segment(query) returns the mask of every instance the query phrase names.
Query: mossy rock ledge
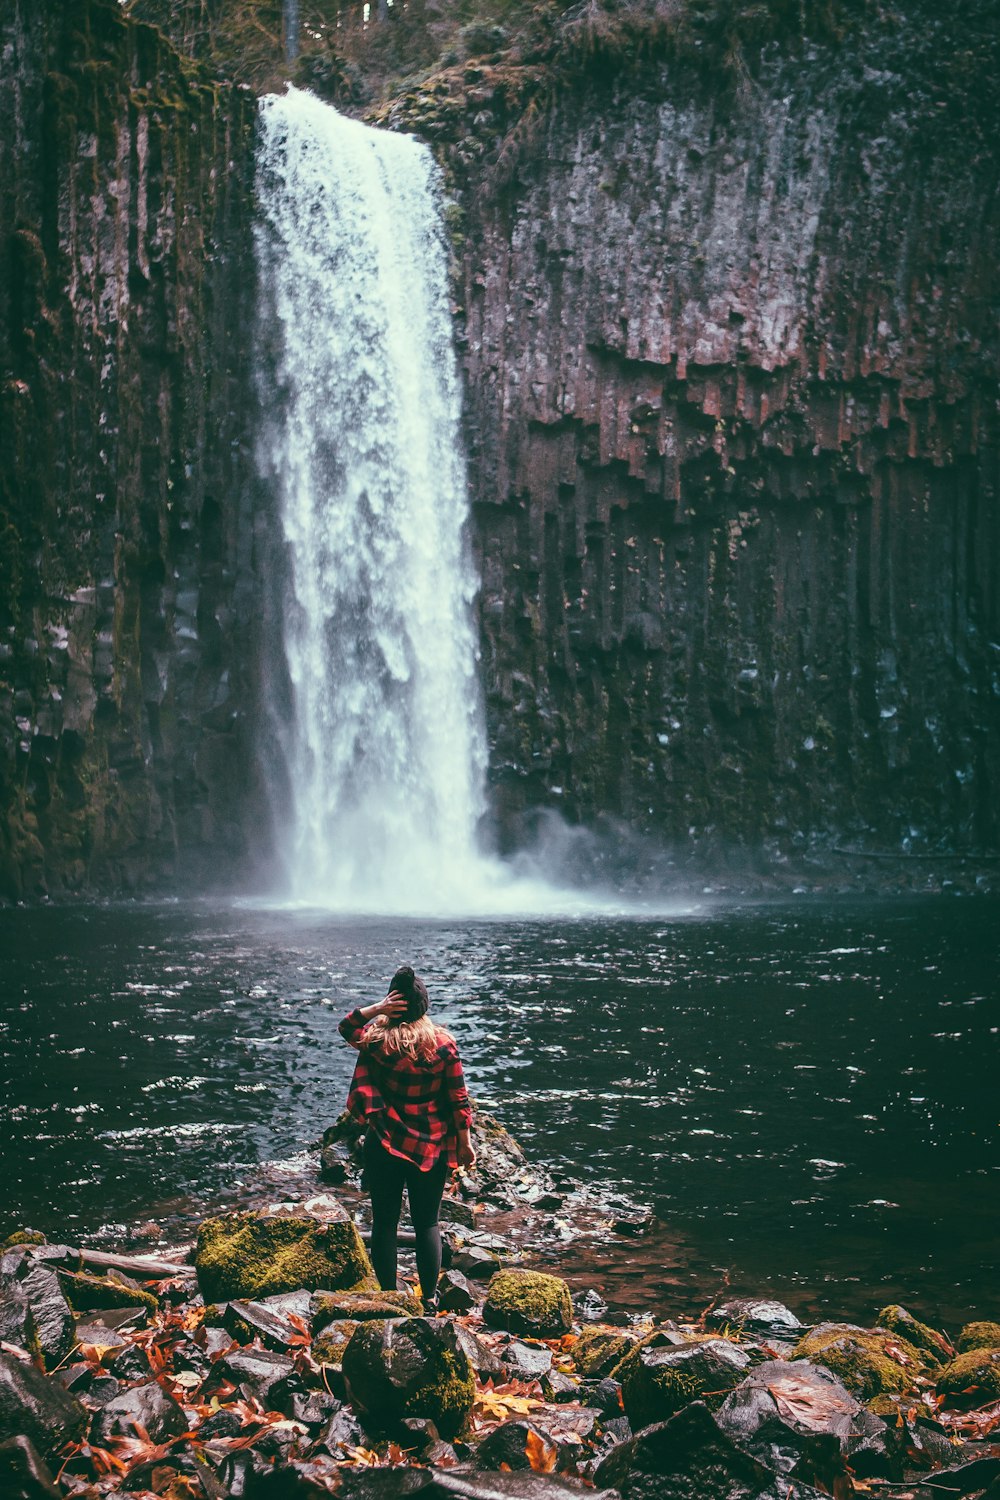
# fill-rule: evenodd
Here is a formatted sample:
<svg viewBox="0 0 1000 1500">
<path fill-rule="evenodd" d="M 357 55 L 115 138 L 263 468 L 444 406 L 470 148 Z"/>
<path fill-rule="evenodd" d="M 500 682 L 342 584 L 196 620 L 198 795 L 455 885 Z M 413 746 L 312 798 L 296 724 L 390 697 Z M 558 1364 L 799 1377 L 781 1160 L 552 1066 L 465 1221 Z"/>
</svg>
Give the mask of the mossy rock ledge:
<svg viewBox="0 0 1000 1500">
<path fill-rule="evenodd" d="M 974 1350 L 1000 1348 L 1000 1324 L 989 1321 L 974 1321 L 964 1325 L 958 1337 L 957 1346 L 959 1354 L 964 1354 Z"/>
<path fill-rule="evenodd" d="M 560 1278 L 543 1273 L 512 1269 L 495 1272 L 489 1283 L 482 1317 L 488 1325 L 521 1335 L 539 1338 L 559 1337 L 570 1330 L 572 1323 L 572 1302 L 568 1284 Z"/>
<path fill-rule="evenodd" d="M 608 1376 L 632 1350 L 637 1342 L 637 1337 L 618 1328 L 591 1327 L 583 1330 L 572 1350 L 572 1356 L 577 1372 L 587 1378 L 602 1378 Z"/>
<path fill-rule="evenodd" d="M 395 1318 L 403 1316 L 419 1316 L 423 1310 L 421 1300 L 415 1295 L 402 1292 L 375 1290 L 336 1292 L 322 1290 L 313 1299 L 312 1322 L 314 1330 L 336 1320 L 349 1319 L 360 1322 L 365 1320 Z"/>
<path fill-rule="evenodd" d="M 356 1226 L 350 1222 L 323 1224 L 308 1218 L 271 1216 L 244 1211 L 204 1220 L 199 1229 L 194 1260 L 200 1289 L 206 1302 L 244 1298 L 254 1300 L 302 1288 L 369 1292 L 377 1287 L 372 1267 Z"/>
<path fill-rule="evenodd" d="M 446 1322 L 415 1318 L 362 1322 L 348 1341 L 342 1357 L 343 1374 L 351 1400 L 381 1424 L 390 1428 L 407 1417 L 431 1419 L 444 1439 L 455 1437 L 467 1424 L 475 1396 L 475 1377 L 470 1361 L 458 1343 L 454 1328 Z"/>
<path fill-rule="evenodd" d="M 977 1404 L 997 1400 L 1000 1396 L 1000 1347 L 972 1349 L 959 1355 L 941 1371 L 937 1379 L 938 1395 L 956 1396 L 968 1393 L 970 1399 Z"/>
<path fill-rule="evenodd" d="M 826 1368 L 839 1377 L 847 1388 L 864 1402 L 881 1395 L 903 1392 L 911 1388 L 917 1376 L 925 1373 L 927 1366 L 925 1355 L 905 1337 L 884 1328 L 866 1329 L 848 1324 L 821 1324 L 800 1340 L 788 1358 L 794 1360 L 805 1359 Z"/>
<path fill-rule="evenodd" d="M 948 1340 L 939 1332 L 917 1319 L 902 1306 L 895 1304 L 882 1308 L 876 1319 L 877 1326 L 903 1338 L 920 1350 L 929 1363 L 937 1364 L 946 1362 L 953 1357 L 954 1351 Z"/>
</svg>

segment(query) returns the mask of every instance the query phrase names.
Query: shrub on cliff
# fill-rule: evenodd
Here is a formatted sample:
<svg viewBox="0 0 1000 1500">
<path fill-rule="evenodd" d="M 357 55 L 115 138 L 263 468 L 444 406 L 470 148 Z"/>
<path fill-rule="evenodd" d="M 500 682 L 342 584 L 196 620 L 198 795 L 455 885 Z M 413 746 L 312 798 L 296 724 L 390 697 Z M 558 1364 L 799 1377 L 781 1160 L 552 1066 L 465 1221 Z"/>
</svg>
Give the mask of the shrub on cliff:
<svg viewBox="0 0 1000 1500">
<path fill-rule="evenodd" d="M 199 1227 L 195 1257 L 199 1286 L 206 1301 L 240 1298 L 256 1299 L 302 1288 L 365 1291 L 376 1289 L 372 1267 L 355 1225 L 350 1222 L 323 1224 L 308 1218 L 267 1216 L 246 1211 L 207 1219 Z"/>
</svg>

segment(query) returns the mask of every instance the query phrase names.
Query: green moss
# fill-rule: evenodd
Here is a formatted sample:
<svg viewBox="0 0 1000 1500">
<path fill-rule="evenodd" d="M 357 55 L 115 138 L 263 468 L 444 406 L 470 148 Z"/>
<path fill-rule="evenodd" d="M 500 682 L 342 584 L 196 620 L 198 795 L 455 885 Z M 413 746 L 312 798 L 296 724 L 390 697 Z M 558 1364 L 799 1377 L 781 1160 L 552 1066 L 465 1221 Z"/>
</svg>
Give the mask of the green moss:
<svg viewBox="0 0 1000 1500">
<path fill-rule="evenodd" d="M 422 1304 L 416 1296 L 411 1294 L 377 1290 L 377 1282 L 374 1289 L 357 1289 L 339 1294 L 327 1294 L 318 1296 L 315 1300 L 313 1312 L 313 1327 L 318 1328 L 333 1320 L 347 1318 L 363 1321 L 373 1319 L 383 1319 L 408 1315 L 419 1316 L 422 1311 Z"/>
<path fill-rule="evenodd" d="M 592 1327 L 584 1330 L 572 1350 L 572 1355 L 577 1371 L 587 1378 L 601 1378 L 609 1375 L 632 1350 L 636 1341 L 623 1335 L 620 1330 Z"/>
<path fill-rule="evenodd" d="M 0 1253 L 20 1245 L 44 1245 L 48 1243 L 46 1237 L 39 1232 L 30 1230 L 20 1230 L 13 1233 L 0 1243 Z"/>
<path fill-rule="evenodd" d="M 876 1325 L 902 1337 L 921 1351 L 933 1365 L 949 1360 L 953 1352 L 947 1339 L 931 1327 L 921 1322 L 900 1305 L 889 1305 L 880 1311 L 876 1320 Z"/>
<path fill-rule="evenodd" d="M 988 1321 L 975 1321 L 964 1325 L 959 1335 L 957 1345 L 960 1355 L 975 1350 L 1000 1348 L 1000 1324 Z"/>
<path fill-rule="evenodd" d="M 535 1337 L 557 1337 L 569 1330 L 572 1324 L 572 1304 L 568 1284 L 561 1279 L 544 1273 L 520 1270 L 500 1270 L 491 1278 L 483 1311 L 484 1320 L 491 1326 Z"/>
<path fill-rule="evenodd" d="M 311 1353 L 317 1361 L 339 1368 L 342 1364 L 343 1356 L 346 1347 L 359 1324 L 349 1319 L 342 1319 L 331 1324 L 314 1338 L 311 1347 Z"/>
<path fill-rule="evenodd" d="M 199 1228 L 195 1257 L 199 1285 L 205 1299 L 259 1298 L 299 1289 L 368 1290 L 373 1282 L 372 1267 L 354 1223 L 320 1224 L 310 1219 L 238 1213 L 205 1220 Z"/>
<path fill-rule="evenodd" d="M 475 1374 L 464 1351 L 448 1343 L 438 1325 L 422 1319 L 393 1320 L 391 1345 L 385 1348 L 387 1320 L 374 1320 L 360 1324 L 345 1348 L 341 1365 L 353 1400 L 384 1423 L 393 1424 L 407 1417 L 428 1418 L 434 1422 L 443 1438 L 450 1439 L 458 1435 L 466 1425 L 475 1397 Z M 415 1363 L 407 1344 L 417 1351 L 422 1369 L 419 1381 L 410 1385 L 410 1375 Z"/>
<path fill-rule="evenodd" d="M 623 1404 L 633 1430 L 664 1420 L 694 1400 L 702 1399 L 711 1407 L 718 1407 L 745 1372 L 742 1365 L 724 1363 L 729 1353 L 716 1354 L 710 1346 L 727 1342 L 715 1336 L 694 1338 L 677 1345 L 661 1332 L 655 1331 L 630 1350 L 611 1373 L 621 1383 Z M 660 1362 L 643 1360 L 645 1352 L 660 1350 L 671 1357 Z"/>
<path fill-rule="evenodd" d="M 141 1306 L 150 1314 L 155 1314 L 159 1309 L 159 1301 L 153 1294 L 106 1278 L 79 1272 L 70 1272 L 57 1268 L 56 1273 L 65 1297 L 74 1312 L 88 1311 L 97 1309 Z"/>
<path fill-rule="evenodd" d="M 959 1355 L 941 1371 L 937 1379 L 937 1389 L 939 1393 L 955 1395 L 969 1393 L 978 1402 L 1000 1399 L 1000 1347 L 989 1348 L 975 1348 Z"/>
<path fill-rule="evenodd" d="M 920 1350 L 906 1339 L 885 1329 L 861 1329 L 846 1325 L 822 1325 L 801 1339 L 791 1354 L 790 1359 L 807 1359 L 823 1366 L 839 1377 L 851 1391 L 866 1401 L 878 1395 L 905 1391 L 911 1387 L 916 1376 L 925 1372 L 926 1362 Z"/>
</svg>

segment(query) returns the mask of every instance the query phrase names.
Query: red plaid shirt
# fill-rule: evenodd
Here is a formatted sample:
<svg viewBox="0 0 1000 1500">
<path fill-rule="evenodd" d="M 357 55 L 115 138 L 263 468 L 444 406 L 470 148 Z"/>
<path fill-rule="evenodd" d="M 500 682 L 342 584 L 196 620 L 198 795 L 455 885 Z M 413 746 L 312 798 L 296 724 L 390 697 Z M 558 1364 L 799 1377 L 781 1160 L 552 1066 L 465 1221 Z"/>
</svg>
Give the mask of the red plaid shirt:
<svg viewBox="0 0 1000 1500">
<path fill-rule="evenodd" d="M 369 1024 L 356 1008 L 339 1023 L 340 1034 L 359 1051 L 346 1105 L 351 1115 L 372 1129 L 387 1151 L 429 1171 L 443 1151 L 451 1168 L 457 1167 L 457 1126 L 470 1127 L 471 1110 L 456 1043 L 439 1035 L 439 1046 L 429 1059 L 412 1059 L 404 1055 L 387 1055 L 380 1046 L 377 1033 L 369 1042 L 362 1035 Z"/>
</svg>

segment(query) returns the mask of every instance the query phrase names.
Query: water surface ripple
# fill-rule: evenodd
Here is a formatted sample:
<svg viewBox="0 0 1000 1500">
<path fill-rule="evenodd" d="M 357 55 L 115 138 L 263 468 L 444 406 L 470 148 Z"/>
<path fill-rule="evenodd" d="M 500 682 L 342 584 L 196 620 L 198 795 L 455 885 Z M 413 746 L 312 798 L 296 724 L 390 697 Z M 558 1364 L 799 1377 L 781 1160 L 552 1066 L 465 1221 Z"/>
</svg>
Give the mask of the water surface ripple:
<svg viewBox="0 0 1000 1500">
<path fill-rule="evenodd" d="M 998 1174 L 996 1088 L 998 902 L 991 900 L 819 901 L 708 910 L 684 918 L 407 922 L 191 904 L 0 911 L 0 1074 L 2 1081 L 2 1232 L 27 1222 L 57 1236 L 126 1240 L 135 1224 L 152 1218 L 177 1235 L 208 1207 L 230 1201 L 272 1162 L 295 1163 L 341 1109 L 352 1060 L 335 1029 L 343 1010 L 377 995 L 398 960 L 411 959 L 427 976 L 437 1014 L 458 1036 L 473 1092 L 503 1118 L 531 1155 L 652 1202 L 680 1251 L 670 1282 L 693 1304 L 727 1278 L 736 1289 L 776 1292 L 801 1310 L 863 1316 L 892 1298 L 949 1320 L 1000 1315 L 995 1273 Z M 637 1247 L 633 1275 L 648 1276 Z"/>
</svg>

